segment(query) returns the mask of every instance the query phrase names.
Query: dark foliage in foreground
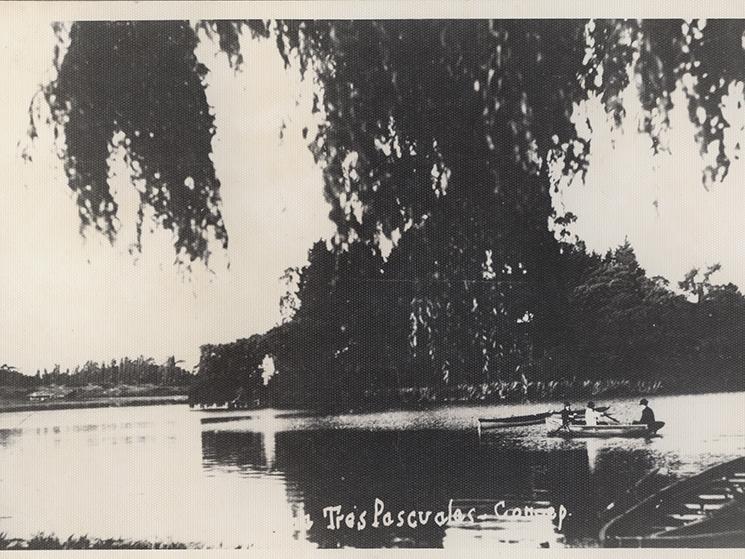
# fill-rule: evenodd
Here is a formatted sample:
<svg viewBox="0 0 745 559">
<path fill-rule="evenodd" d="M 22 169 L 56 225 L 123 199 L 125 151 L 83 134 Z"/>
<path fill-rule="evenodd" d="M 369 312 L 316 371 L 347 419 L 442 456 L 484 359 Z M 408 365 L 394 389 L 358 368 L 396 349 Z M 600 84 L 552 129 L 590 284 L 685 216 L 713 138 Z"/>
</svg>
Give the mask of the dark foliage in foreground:
<svg viewBox="0 0 745 559">
<path fill-rule="evenodd" d="M 310 147 L 325 164 L 326 193 L 340 236 L 348 240 L 350 232 L 367 244 L 380 230 L 386 236 L 410 222 L 416 227 L 424 216 L 456 221 L 439 232 L 445 249 L 459 249 L 462 258 L 483 252 L 484 241 L 495 241 L 501 230 L 509 239 L 513 222 L 524 227 L 525 239 L 534 249 L 549 210 L 547 166 L 558 157 L 568 175 L 586 170 L 589 141 L 579 138 L 570 118 L 573 104 L 597 93 L 619 127 L 625 114 L 622 92 L 633 74 L 645 115 L 641 128 L 651 136 L 654 150 L 664 150 L 672 93 L 686 75 L 685 98 L 702 152 L 715 149 L 715 163 L 702 171 L 707 184 L 724 177 L 734 154 L 726 154 L 722 139 L 728 127 L 719 101 L 733 82 L 745 79 L 742 20 L 566 20 L 202 21 L 193 26 L 185 21 L 74 22 L 69 26 L 55 25 L 61 42 L 54 55 L 57 73 L 30 108 L 30 135 L 35 138 L 39 126 L 50 125 L 64 141 L 62 152 L 70 187 L 76 194 L 83 226 L 93 226 L 113 238 L 117 229 L 117 206 L 107 183 L 109 152 L 119 145 L 124 148 L 139 190 L 142 210 L 151 210 L 158 225 L 173 231 L 179 259 L 208 258 L 210 237 L 225 245 L 229 237 L 220 214 L 219 183 L 210 157 L 215 118 L 205 96 L 206 68 L 193 53 L 201 31 L 216 41 L 237 68 L 250 72 L 240 48 L 240 34 L 247 33 L 258 40 L 274 40 L 286 64 L 295 65 L 323 88 L 313 107 L 327 117 L 317 136 L 310 131 Z M 470 246 L 452 245 L 470 220 Z M 365 207 L 362 216 L 350 215 L 348 204 L 355 198 Z M 51 120 L 44 123 L 40 100 L 51 108 Z"/>
</svg>

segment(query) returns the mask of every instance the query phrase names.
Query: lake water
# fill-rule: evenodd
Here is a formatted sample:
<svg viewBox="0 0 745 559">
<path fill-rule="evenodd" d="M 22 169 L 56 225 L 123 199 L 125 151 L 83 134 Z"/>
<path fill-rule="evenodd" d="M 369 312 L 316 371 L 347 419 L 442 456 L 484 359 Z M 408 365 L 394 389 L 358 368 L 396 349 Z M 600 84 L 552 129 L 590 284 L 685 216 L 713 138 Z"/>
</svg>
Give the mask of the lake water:
<svg viewBox="0 0 745 559">
<path fill-rule="evenodd" d="M 660 438 L 569 441 L 545 438 L 543 425 L 479 436 L 474 418 L 539 412 L 555 406 L 544 404 L 489 407 L 452 407 L 423 412 L 397 412 L 317 418 L 284 411 L 203 412 L 182 405 L 9 413 L 0 414 L 0 534 L 26 538 L 43 531 L 65 539 L 71 535 L 195 543 L 209 546 L 265 548 L 318 547 L 457 547 L 462 551 L 495 544 L 551 547 L 596 545 L 602 510 L 654 467 L 668 477 L 690 476 L 715 463 L 745 454 L 745 392 L 654 398 L 652 404 L 658 418 L 667 422 Z M 567 510 L 564 521 L 546 516 L 493 518 L 493 505 L 503 499 L 508 507 L 533 506 L 538 512 Z M 603 401 L 621 421 L 639 416 L 635 399 Z M 342 518 L 338 529 L 330 529 L 323 509 L 338 505 L 355 515 L 350 529 Z M 452 516 L 457 508 L 466 514 L 473 506 L 476 523 Z M 411 516 L 417 527 L 408 526 L 410 510 L 423 513 Z M 434 519 L 439 511 L 447 522 L 440 526 Z M 392 526 L 385 526 L 385 512 L 391 512 Z M 404 511 L 404 526 L 398 526 L 398 511 Z M 492 518 L 478 518 L 486 510 Z"/>
</svg>

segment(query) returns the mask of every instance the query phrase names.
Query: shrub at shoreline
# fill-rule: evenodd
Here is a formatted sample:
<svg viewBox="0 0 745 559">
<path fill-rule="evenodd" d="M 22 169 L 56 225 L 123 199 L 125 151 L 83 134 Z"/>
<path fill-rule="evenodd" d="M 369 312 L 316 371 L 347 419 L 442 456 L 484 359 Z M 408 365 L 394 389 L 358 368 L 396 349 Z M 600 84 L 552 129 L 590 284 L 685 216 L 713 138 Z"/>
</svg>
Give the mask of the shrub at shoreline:
<svg viewBox="0 0 745 559">
<path fill-rule="evenodd" d="M 202 545 L 194 543 L 187 544 L 175 542 L 151 542 L 143 540 L 116 539 L 112 538 L 105 539 L 90 538 L 86 535 L 69 537 L 65 540 L 60 540 L 55 534 L 46 534 L 42 532 L 35 535 L 31 539 L 9 538 L 5 533 L 0 533 L 0 550 L 61 550 L 84 549 L 202 549 Z"/>
</svg>

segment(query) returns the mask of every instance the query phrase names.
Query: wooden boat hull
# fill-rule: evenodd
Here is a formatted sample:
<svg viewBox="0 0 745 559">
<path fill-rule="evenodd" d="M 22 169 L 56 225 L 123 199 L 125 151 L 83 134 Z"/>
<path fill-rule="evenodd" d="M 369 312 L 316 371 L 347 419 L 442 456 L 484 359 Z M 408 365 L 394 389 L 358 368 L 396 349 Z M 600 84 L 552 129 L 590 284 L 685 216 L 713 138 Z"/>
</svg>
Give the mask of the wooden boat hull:
<svg viewBox="0 0 745 559">
<path fill-rule="evenodd" d="M 639 424 L 602 424 L 594 426 L 589 426 L 581 424 L 572 424 L 567 427 L 562 427 L 561 422 L 548 417 L 546 423 L 550 430 L 548 435 L 552 436 L 566 438 L 613 438 L 617 437 L 634 438 L 647 438 L 653 436 L 664 426 L 664 422 L 656 422 L 655 426 L 650 429 L 647 425 Z"/>
<path fill-rule="evenodd" d="M 745 456 L 712 468 L 698 475 L 675 483 L 644 499 L 607 523 L 600 532 L 600 541 L 607 547 L 745 547 Z"/>
<path fill-rule="evenodd" d="M 605 547 L 642 548 L 740 548 L 745 547 L 745 531 L 735 531 L 724 533 L 713 533 L 690 536 L 685 536 L 646 538 L 627 538 L 622 541 L 617 541 L 615 545 Z"/>
<path fill-rule="evenodd" d="M 540 425 L 547 421 L 547 419 L 553 416 L 558 416 L 559 412 L 555 412 L 551 411 L 538 414 L 515 416 L 500 418 L 480 418 L 478 419 L 481 430 L 487 430 L 536 425 Z M 581 412 L 574 412 L 574 418 L 578 419 L 582 417 Z M 604 411 L 608 409 L 607 407 L 598 408 L 598 411 Z"/>
<path fill-rule="evenodd" d="M 482 430 L 487 430 L 500 429 L 512 427 L 516 427 L 536 425 L 540 425 L 545 422 L 545 418 L 538 419 L 529 419 L 517 421 L 492 420 L 478 419 Z"/>
<path fill-rule="evenodd" d="M 541 424 L 554 412 L 546 412 L 544 413 L 508 417 L 500 418 L 479 418 L 478 420 L 482 429 L 535 425 Z"/>
<path fill-rule="evenodd" d="M 565 429 L 555 430 L 549 433 L 552 436 L 567 438 L 615 438 L 619 437 L 632 438 L 644 438 L 652 435 L 645 426 L 638 428 L 630 425 L 618 426 L 608 426 L 600 425 L 595 427 L 579 426 L 573 426 L 569 429 Z M 607 426 L 607 430 L 602 428 Z"/>
<path fill-rule="evenodd" d="M 530 426 L 539 425 L 543 423 L 543 421 L 528 421 L 524 422 L 505 423 L 497 422 L 483 422 L 479 425 L 482 431 L 497 430 L 508 428 Z"/>
</svg>

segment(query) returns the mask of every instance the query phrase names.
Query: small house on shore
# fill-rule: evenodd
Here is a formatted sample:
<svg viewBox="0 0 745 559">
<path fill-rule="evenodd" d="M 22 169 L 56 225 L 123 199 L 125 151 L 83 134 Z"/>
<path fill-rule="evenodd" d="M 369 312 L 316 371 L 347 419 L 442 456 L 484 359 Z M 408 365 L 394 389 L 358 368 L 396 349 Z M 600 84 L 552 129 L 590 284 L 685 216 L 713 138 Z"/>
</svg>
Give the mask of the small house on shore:
<svg viewBox="0 0 745 559">
<path fill-rule="evenodd" d="M 36 391 L 28 395 L 28 400 L 31 402 L 43 402 L 51 400 L 56 400 L 65 398 L 72 391 L 61 387 L 47 387 Z"/>
</svg>

